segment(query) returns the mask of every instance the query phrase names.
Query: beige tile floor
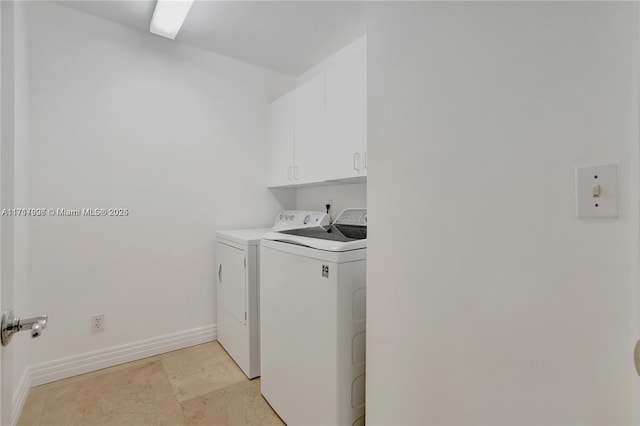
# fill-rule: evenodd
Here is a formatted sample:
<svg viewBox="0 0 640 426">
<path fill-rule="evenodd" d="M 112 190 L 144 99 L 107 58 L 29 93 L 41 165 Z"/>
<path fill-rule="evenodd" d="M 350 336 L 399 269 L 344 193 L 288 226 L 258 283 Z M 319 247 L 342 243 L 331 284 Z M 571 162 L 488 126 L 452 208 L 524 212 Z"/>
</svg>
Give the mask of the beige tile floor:
<svg viewBox="0 0 640 426">
<path fill-rule="evenodd" d="M 284 425 L 261 395 L 259 379 L 249 380 L 217 342 L 213 342 L 101 370 L 32 388 L 17 425 L 132 425 Z"/>
</svg>

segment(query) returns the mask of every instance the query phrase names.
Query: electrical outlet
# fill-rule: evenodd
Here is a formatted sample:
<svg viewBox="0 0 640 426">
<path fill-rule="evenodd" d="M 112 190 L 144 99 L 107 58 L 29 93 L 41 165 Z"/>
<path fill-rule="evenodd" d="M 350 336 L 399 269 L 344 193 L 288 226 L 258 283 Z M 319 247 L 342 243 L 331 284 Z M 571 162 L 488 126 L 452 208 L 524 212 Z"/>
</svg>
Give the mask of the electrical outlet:
<svg viewBox="0 0 640 426">
<path fill-rule="evenodd" d="M 105 321 L 105 317 L 103 313 L 99 313 L 91 316 L 91 326 L 92 332 L 95 332 L 104 331 Z"/>
</svg>

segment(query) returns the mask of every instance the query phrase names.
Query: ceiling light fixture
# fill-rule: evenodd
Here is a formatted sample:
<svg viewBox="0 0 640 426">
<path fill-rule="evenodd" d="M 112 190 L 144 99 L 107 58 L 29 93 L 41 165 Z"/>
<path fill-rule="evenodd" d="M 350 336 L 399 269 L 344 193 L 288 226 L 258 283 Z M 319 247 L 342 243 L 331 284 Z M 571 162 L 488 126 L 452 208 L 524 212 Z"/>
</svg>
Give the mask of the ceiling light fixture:
<svg viewBox="0 0 640 426">
<path fill-rule="evenodd" d="M 158 0 L 156 4 L 150 27 L 150 32 L 173 40 L 176 36 L 182 25 L 193 3 L 193 0 Z"/>
</svg>

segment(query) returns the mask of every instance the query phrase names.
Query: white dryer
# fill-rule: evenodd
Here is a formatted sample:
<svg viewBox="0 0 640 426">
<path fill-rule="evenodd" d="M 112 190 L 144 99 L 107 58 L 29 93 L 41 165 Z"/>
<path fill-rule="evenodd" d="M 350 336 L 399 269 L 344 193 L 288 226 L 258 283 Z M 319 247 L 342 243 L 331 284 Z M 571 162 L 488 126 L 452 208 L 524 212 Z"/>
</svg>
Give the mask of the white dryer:
<svg viewBox="0 0 640 426">
<path fill-rule="evenodd" d="M 365 393 L 366 266 L 366 209 L 347 209 L 341 213 L 332 226 L 326 226 L 266 233 L 260 245 L 261 266 L 260 270 L 261 290 L 260 295 L 261 315 L 261 393 L 284 421 L 291 425 L 364 425 Z"/>
<path fill-rule="evenodd" d="M 258 248 L 261 238 L 269 231 L 283 230 L 328 225 L 330 217 L 326 213 L 310 211 L 285 211 L 278 213 L 273 228 L 261 229 L 217 231 L 217 266 L 216 270 L 217 292 L 217 336 L 219 342 L 242 370 L 250 379 L 260 376 L 260 363 L 259 354 L 260 336 L 259 313 L 259 253 Z"/>
</svg>

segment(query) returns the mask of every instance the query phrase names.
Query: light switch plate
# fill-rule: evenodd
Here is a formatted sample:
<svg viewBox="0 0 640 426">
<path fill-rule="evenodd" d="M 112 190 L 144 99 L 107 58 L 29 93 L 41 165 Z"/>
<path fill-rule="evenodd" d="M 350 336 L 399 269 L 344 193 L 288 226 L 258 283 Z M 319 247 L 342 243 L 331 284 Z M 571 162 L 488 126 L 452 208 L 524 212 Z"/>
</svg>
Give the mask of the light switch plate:
<svg viewBox="0 0 640 426">
<path fill-rule="evenodd" d="M 609 218 L 618 216 L 618 193 L 617 170 L 617 164 L 607 164 L 576 167 L 576 216 L 579 218 Z"/>
</svg>

